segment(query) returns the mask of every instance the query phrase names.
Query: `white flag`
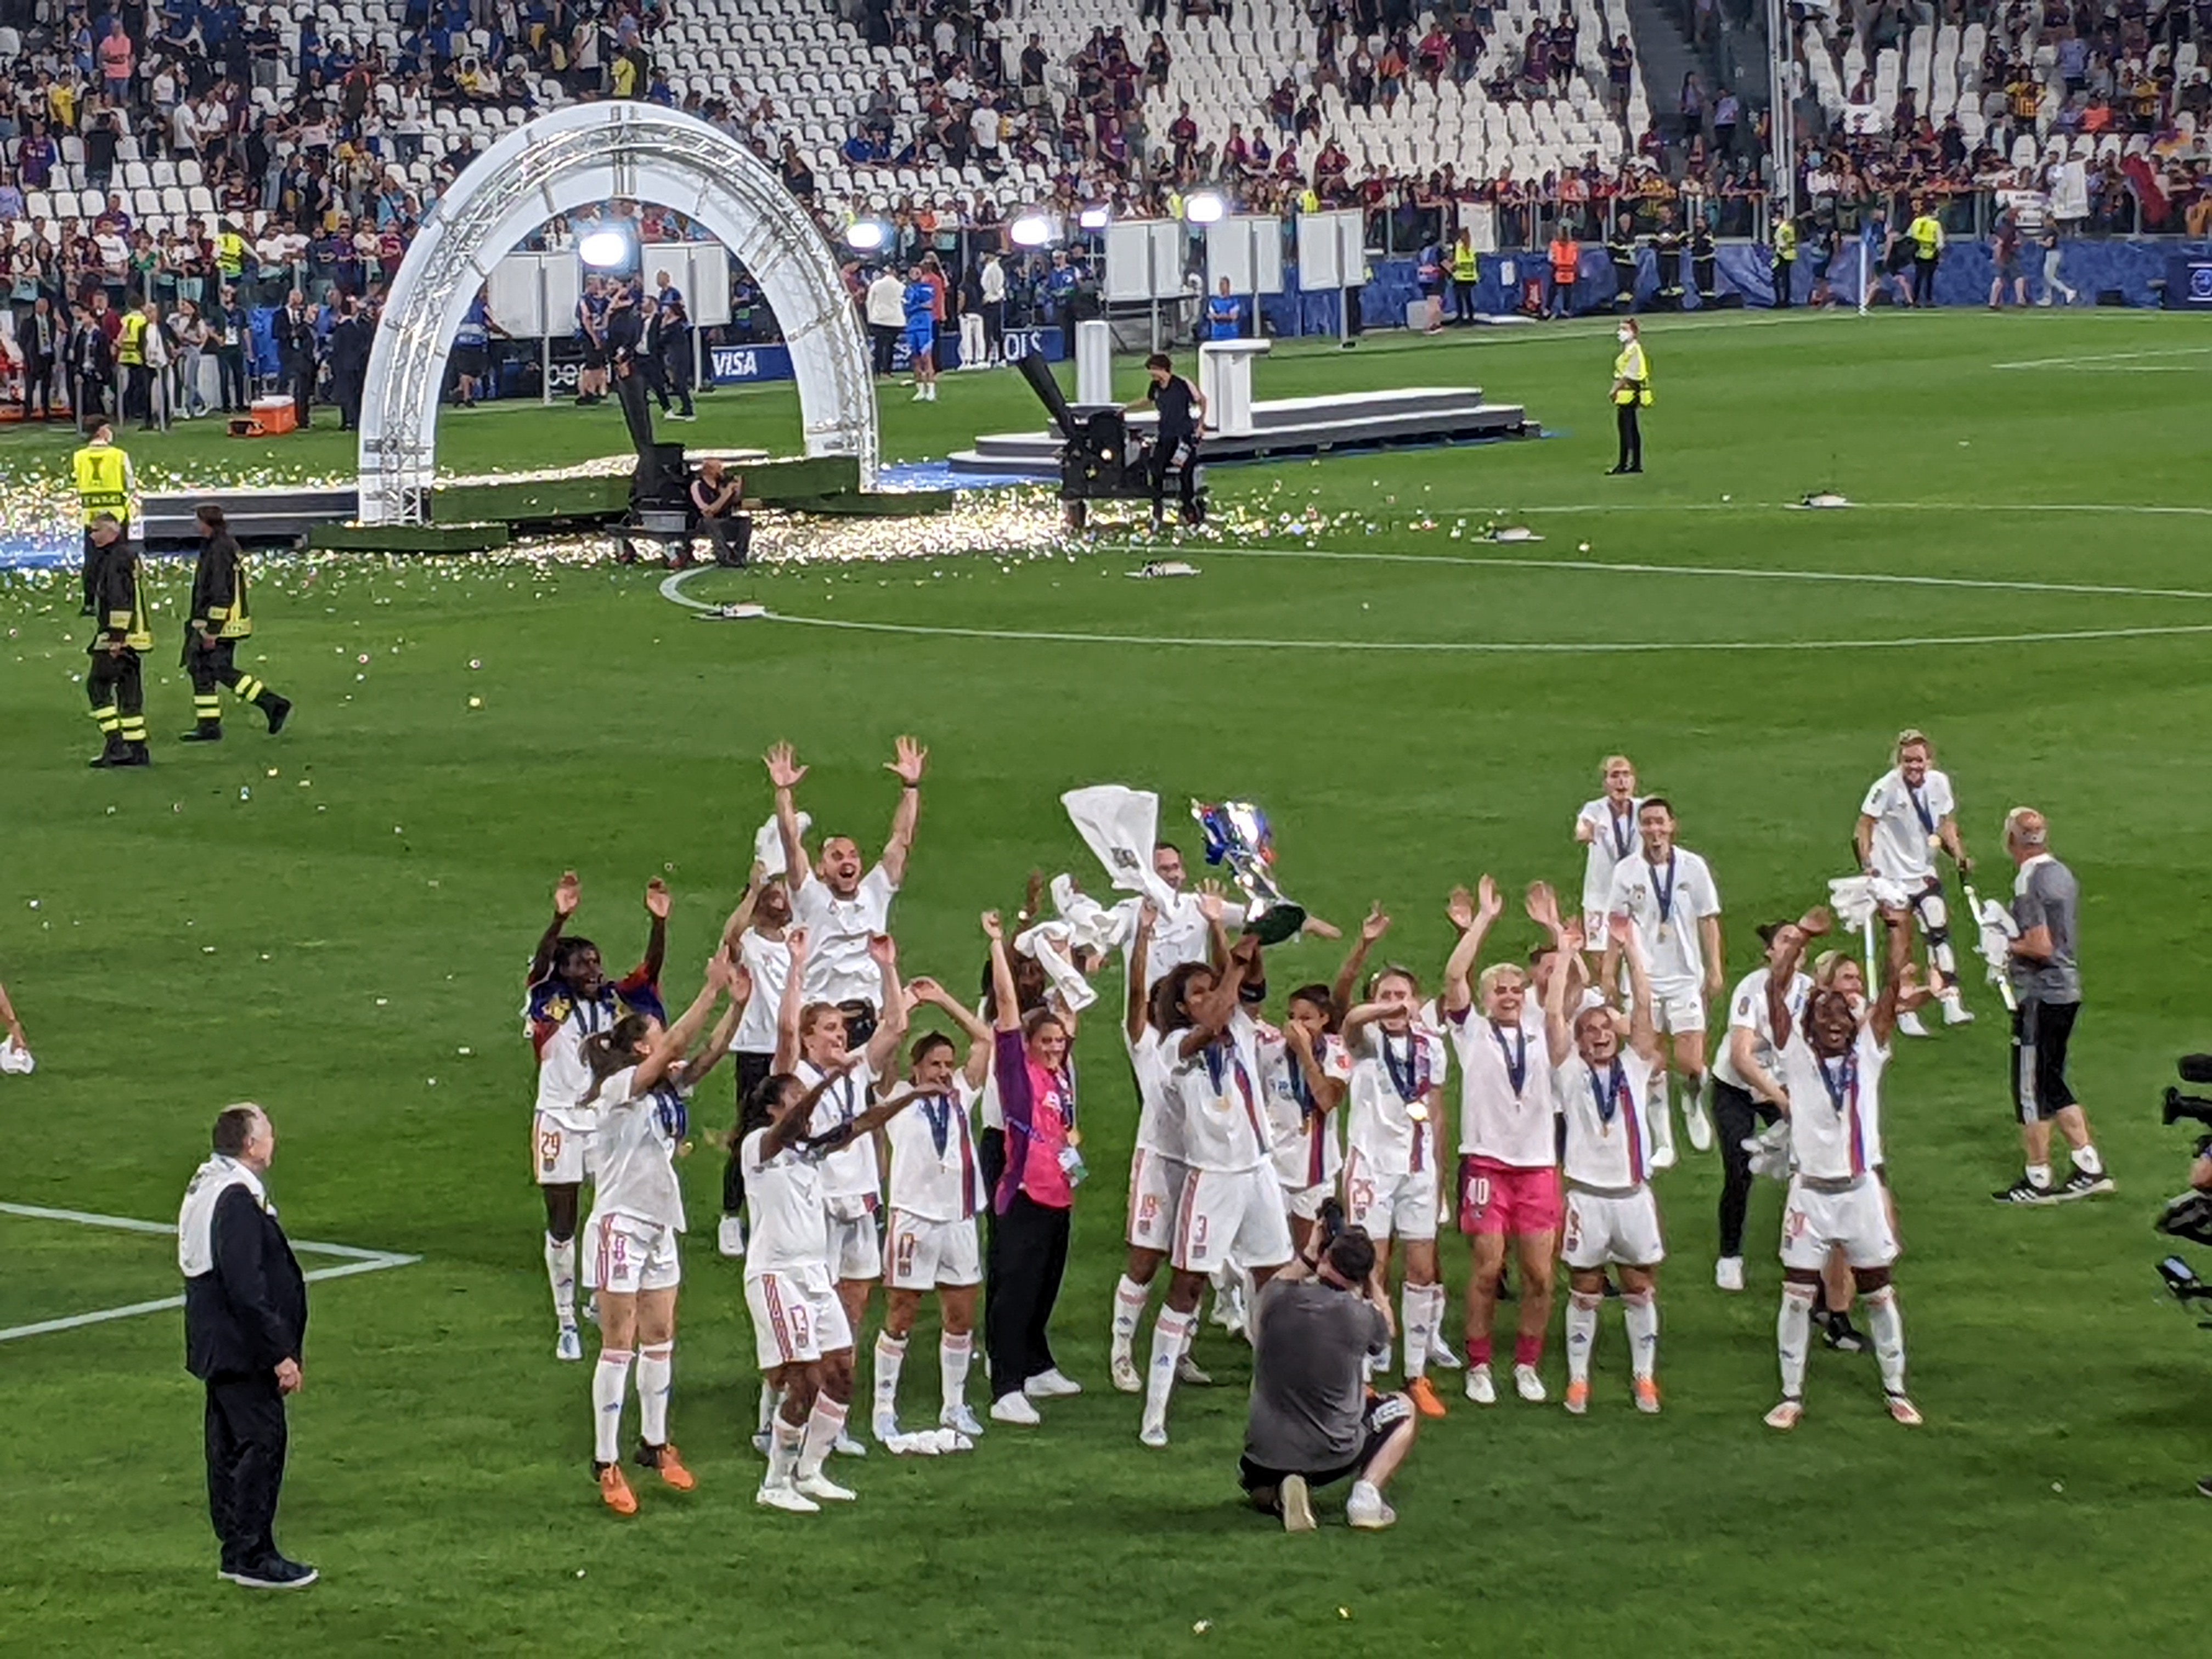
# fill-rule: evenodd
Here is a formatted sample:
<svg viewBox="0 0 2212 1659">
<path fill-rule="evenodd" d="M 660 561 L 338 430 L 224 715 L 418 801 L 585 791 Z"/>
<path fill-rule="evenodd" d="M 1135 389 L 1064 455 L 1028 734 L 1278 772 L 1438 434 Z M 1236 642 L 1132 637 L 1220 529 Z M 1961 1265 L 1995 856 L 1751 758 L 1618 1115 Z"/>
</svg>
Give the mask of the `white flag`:
<svg viewBox="0 0 2212 1659">
<path fill-rule="evenodd" d="M 1158 839 L 1158 795 L 1116 785 L 1103 785 L 1068 792 L 1060 798 L 1076 830 L 1105 868 L 1113 888 L 1148 896 L 1164 915 L 1174 907 L 1175 895 L 1155 873 L 1151 859 Z"/>
</svg>

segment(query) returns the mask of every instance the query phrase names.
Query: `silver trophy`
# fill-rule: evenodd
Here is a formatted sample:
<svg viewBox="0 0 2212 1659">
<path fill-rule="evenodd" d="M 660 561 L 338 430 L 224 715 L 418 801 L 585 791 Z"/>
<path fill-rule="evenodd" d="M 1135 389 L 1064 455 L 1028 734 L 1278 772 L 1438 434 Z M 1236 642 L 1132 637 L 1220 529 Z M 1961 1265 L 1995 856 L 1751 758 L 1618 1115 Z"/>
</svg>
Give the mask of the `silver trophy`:
<svg viewBox="0 0 2212 1659">
<path fill-rule="evenodd" d="M 1274 851 L 1271 828 L 1265 811 L 1249 802 L 1231 800 L 1212 805 L 1193 800 L 1190 812 L 1206 836 L 1206 861 L 1210 866 L 1225 866 L 1247 900 L 1243 929 L 1264 945 L 1281 943 L 1297 934 L 1306 922 L 1306 910 L 1284 895 L 1273 876 Z"/>
</svg>

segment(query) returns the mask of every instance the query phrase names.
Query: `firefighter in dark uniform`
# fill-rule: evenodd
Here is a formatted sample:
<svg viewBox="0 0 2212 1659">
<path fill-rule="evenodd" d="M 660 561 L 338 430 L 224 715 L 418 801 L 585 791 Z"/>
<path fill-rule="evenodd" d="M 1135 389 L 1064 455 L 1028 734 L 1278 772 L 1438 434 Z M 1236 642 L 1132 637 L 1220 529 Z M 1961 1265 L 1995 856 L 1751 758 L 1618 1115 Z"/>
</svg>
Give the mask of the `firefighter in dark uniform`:
<svg viewBox="0 0 2212 1659">
<path fill-rule="evenodd" d="M 204 503 L 196 512 L 204 543 L 194 579 L 191 613 L 181 661 L 193 684 L 196 726 L 182 738 L 187 742 L 218 742 L 223 736 L 218 686 L 228 686 L 240 699 L 262 709 L 272 736 L 282 729 L 293 705 L 254 676 L 239 670 L 233 662 L 236 642 L 252 633 L 244 556 L 219 506 Z"/>
<path fill-rule="evenodd" d="M 1714 305 L 1717 299 L 1716 272 L 1717 254 L 1715 240 L 1711 225 L 1701 211 L 1696 217 L 1690 236 L 1689 249 L 1694 284 L 1700 298 L 1701 309 Z"/>
<path fill-rule="evenodd" d="M 123 535 L 123 526 L 113 514 L 99 514 L 89 532 L 94 549 L 95 597 L 99 625 L 88 647 L 90 661 L 86 678 L 92 714 L 105 738 L 103 752 L 89 763 L 94 768 L 137 768 L 150 764 L 143 708 L 141 653 L 153 647 L 139 559 Z"/>
<path fill-rule="evenodd" d="M 1615 311 L 1624 313 L 1634 310 L 1637 277 L 1632 216 L 1627 212 L 1620 213 L 1615 228 L 1607 240 L 1606 249 L 1614 276 L 1616 289 L 1613 302 Z"/>
<path fill-rule="evenodd" d="M 1654 253 L 1656 289 L 1656 307 L 1662 310 L 1680 310 L 1684 289 L 1680 282 L 1683 237 L 1670 209 L 1663 212 L 1662 222 L 1649 241 Z"/>
</svg>

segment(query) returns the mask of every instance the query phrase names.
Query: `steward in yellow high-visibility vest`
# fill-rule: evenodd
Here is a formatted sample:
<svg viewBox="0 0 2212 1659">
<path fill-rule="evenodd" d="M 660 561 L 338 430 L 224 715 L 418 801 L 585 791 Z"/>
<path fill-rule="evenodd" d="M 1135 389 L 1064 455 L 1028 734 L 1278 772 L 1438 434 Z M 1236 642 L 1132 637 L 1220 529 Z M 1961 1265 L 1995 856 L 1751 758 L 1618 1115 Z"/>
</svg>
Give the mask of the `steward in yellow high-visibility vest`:
<svg viewBox="0 0 2212 1659">
<path fill-rule="evenodd" d="M 191 612 L 181 661 L 193 684 L 196 725 L 182 739 L 187 742 L 218 742 L 223 735 L 218 686 L 228 686 L 240 700 L 262 708 L 272 735 L 281 730 L 293 706 L 257 677 L 237 669 L 233 659 L 236 641 L 252 634 L 244 556 L 220 507 L 207 503 L 198 509 L 198 531 L 204 540 L 194 578 Z"/>
<path fill-rule="evenodd" d="M 83 532 L 82 552 L 82 615 L 96 615 L 97 562 L 102 550 L 91 532 L 95 521 L 106 514 L 128 527 L 136 483 L 127 453 L 113 445 L 112 424 L 102 419 L 94 424 L 88 442 L 72 453 L 71 466 Z"/>
<path fill-rule="evenodd" d="M 1611 475 L 1642 473 L 1639 410 L 1652 402 L 1648 362 L 1635 319 L 1622 319 L 1616 331 L 1620 349 L 1613 365 L 1611 398 L 1615 407 L 1619 442 L 1619 456 Z"/>
<path fill-rule="evenodd" d="M 97 516 L 88 532 L 98 552 L 96 604 L 99 623 L 88 649 L 90 659 L 86 681 L 92 715 L 104 736 L 103 752 L 89 763 L 95 768 L 134 768 L 150 764 L 144 718 L 141 655 L 153 646 L 139 562 L 116 516 L 104 512 Z"/>
<path fill-rule="evenodd" d="M 1472 324 L 1474 313 L 1474 296 L 1480 273 L 1478 256 L 1472 245 L 1470 232 L 1462 228 L 1458 233 L 1449 253 L 1449 275 L 1453 288 L 1455 319 L 1460 322 Z"/>
<path fill-rule="evenodd" d="M 1942 222 L 1923 198 L 1914 202 L 1914 216 L 1905 234 L 1913 246 L 1913 303 L 1919 307 L 1935 304 L 1935 278 L 1947 239 Z"/>
<path fill-rule="evenodd" d="M 1787 309 L 1791 302 L 1791 289 L 1798 250 L 1798 233 L 1794 221 L 1778 208 L 1775 214 L 1771 246 L 1772 260 L 1771 271 L 1774 308 Z"/>
</svg>

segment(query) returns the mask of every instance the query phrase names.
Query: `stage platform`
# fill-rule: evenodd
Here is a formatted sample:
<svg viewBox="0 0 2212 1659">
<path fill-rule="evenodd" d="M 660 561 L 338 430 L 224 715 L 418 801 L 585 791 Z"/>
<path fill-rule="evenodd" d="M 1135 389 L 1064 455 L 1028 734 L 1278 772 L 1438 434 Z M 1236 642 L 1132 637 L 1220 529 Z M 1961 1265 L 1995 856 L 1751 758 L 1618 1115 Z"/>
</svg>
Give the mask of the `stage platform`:
<svg viewBox="0 0 2212 1659">
<path fill-rule="evenodd" d="M 1415 387 L 1340 395 L 1259 401 L 1252 404 L 1253 431 L 1231 436 L 1207 431 L 1201 458 L 1207 465 L 1396 445 L 1462 442 L 1531 435 L 1539 432 L 1522 406 L 1486 403 L 1479 388 Z M 950 458 L 954 474 L 1058 476 L 1060 439 L 1056 431 L 1042 428 L 1030 432 L 979 436 L 974 448 Z M 1150 433 L 1156 418 L 1147 411 L 1129 417 L 1132 434 Z M 1079 418 L 1088 411 L 1079 404 L 1073 410 Z"/>
</svg>

